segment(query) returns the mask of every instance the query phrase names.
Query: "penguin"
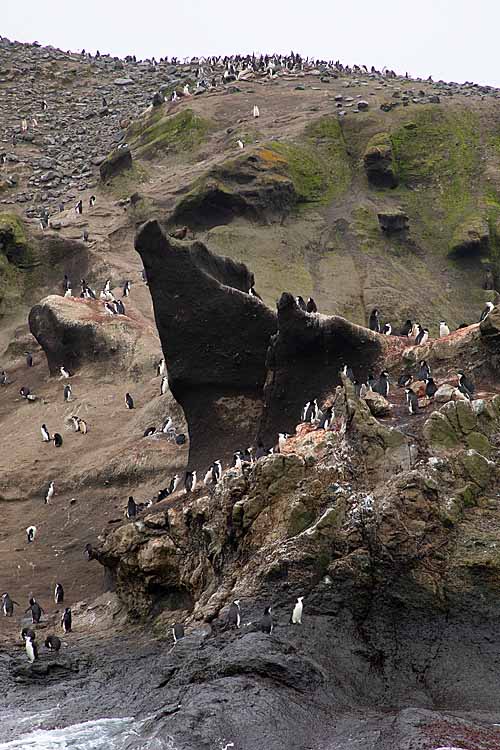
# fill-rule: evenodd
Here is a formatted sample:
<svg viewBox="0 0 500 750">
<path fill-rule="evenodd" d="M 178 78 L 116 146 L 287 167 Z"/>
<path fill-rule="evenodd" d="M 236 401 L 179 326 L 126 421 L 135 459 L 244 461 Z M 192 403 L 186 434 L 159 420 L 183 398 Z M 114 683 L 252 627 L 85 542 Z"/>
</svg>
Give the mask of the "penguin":
<svg viewBox="0 0 500 750">
<path fill-rule="evenodd" d="M 278 447 L 280 454 L 283 449 L 285 445 L 287 438 L 288 440 L 289 434 L 287 433 L 279 433 L 278 436 Z"/>
<path fill-rule="evenodd" d="M 80 421 L 79 417 L 75 416 L 71 416 L 71 421 L 75 432 L 78 432 L 80 429 Z"/>
<path fill-rule="evenodd" d="M 173 421 L 170 416 L 167 416 L 167 417 L 164 422 L 162 428 L 162 432 L 164 433 L 168 433 L 172 428 L 173 430 Z"/>
<path fill-rule="evenodd" d="M 43 442 L 49 442 L 51 439 L 49 432 L 45 424 L 42 424 L 41 429 L 42 438 Z"/>
<path fill-rule="evenodd" d="M 89 561 L 90 561 L 97 558 L 92 546 L 89 542 L 85 545 L 84 552 L 84 556 L 88 562 Z"/>
<path fill-rule="evenodd" d="M 369 372 L 367 379 L 367 387 L 369 391 L 375 391 L 377 382 L 373 374 Z"/>
<path fill-rule="evenodd" d="M 319 409 L 316 398 L 307 402 L 304 407 L 302 411 L 301 420 L 303 422 L 309 422 L 311 423 L 317 420 L 319 411 Z"/>
<path fill-rule="evenodd" d="M 88 433 L 88 426 L 85 420 L 78 418 L 78 430 L 81 434 L 85 434 L 84 435 Z"/>
<path fill-rule="evenodd" d="M 28 659 L 30 663 L 34 663 L 38 658 L 38 649 L 35 640 L 28 634 L 25 641 L 25 648 Z"/>
<path fill-rule="evenodd" d="M 266 606 L 264 610 L 263 616 L 260 622 L 260 628 L 261 632 L 271 635 L 273 630 L 273 623 L 271 611 L 272 610 L 271 606 Z"/>
<path fill-rule="evenodd" d="M 30 391 L 28 387 L 22 386 L 19 392 L 22 398 L 23 398 L 27 400 L 31 400 L 28 398 L 30 395 Z"/>
<path fill-rule="evenodd" d="M 58 433 L 54 433 L 52 440 L 53 440 L 54 446 L 55 447 L 57 448 L 62 446 L 63 442 L 63 440 L 62 436 Z"/>
<path fill-rule="evenodd" d="M 55 635 L 48 635 L 44 643 L 45 647 L 50 651 L 58 652 L 61 647 L 61 640 Z"/>
<path fill-rule="evenodd" d="M 64 599 L 64 591 L 63 587 L 60 583 L 56 583 L 55 585 L 54 592 L 54 600 L 56 605 L 63 603 Z"/>
<path fill-rule="evenodd" d="M 242 140 L 240 139 L 239 138 L 236 142 L 240 150 L 244 149 L 244 144 Z"/>
<path fill-rule="evenodd" d="M 354 382 L 354 374 L 352 368 L 346 364 L 342 366 L 341 373 L 341 374 L 352 382 Z"/>
<path fill-rule="evenodd" d="M 156 427 L 152 426 L 146 429 L 143 434 L 143 437 L 148 437 L 156 433 Z"/>
<path fill-rule="evenodd" d="M 29 352 L 25 352 L 26 360 L 26 364 L 28 368 L 34 367 L 33 366 L 33 359 L 32 354 L 28 351 Z"/>
<path fill-rule="evenodd" d="M 2 385 L 3 386 L 8 384 L 8 380 L 6 371 L 4 370 L 3 369 L 0 373 L 0 385 Z"/>
<path fill-rule="evenodd" d="M 318 426 L 318 429 L 328 430 L 330 427 L 335 417 L 334 410 L 334 406 L 329 406 L 324 410 L 323 415 Z"/>
<path fill-rule="evenodd" d="M 307 301 L 306 308 L 306 312 L 311 313 L 317 313 L 318 311 L 317 306 L 313 298 L 309 297 Z"/>
<path fill-rule="evenodd" d="M 450 334 L 450 330 L 446 322 L 444 321 L 440 321 L 439 328 L 439 337 L 441 338 L 449 335 Z"/>
<path fill-rule="evenodd" d="M 354 380 L 353 383 L 355 396 L 358 400 L 361 396 L 361 389 L 362 385 L 364 386 L 365 385 L 358 382 L 360 381 Z"/>
<path fill-rule="evenodd" d="M 88 242 L 89 240 L 89 233 L 87 229 L 84 229 L 82 233 L 82 239 L 84 242 Z"/>
<path fill-rule="evenodd" d="M 65 379 L 67 379 L 71 377 L 69 370 L 63 366 L 62 366 L 58 369 L 60 369 L 61 377 Z"/>
<path fill-rule="evenodd" d="M 392 327 L 390 323 L 386 323 L 383 328 L 382 330 L 382 334 L 388 336 L 392 334 Z"/>
<path fill-rule="evenodd" d="M 21 606 L 16 601 L 11 599 L 8 593 L 2 593 L 2 610 L 5 617 L 12 617 L 14 610 L 14 605 Z"/>
<path fill-rule="evenodd" d="M 185 636 L 185 632 L 184 627 L 182 623 L 174 623 L 172 626 L 172 632 L 174 643 L 174 644 Z"/>
<path fill-rule="evenodd" d="M 54 481 L 51 481 L 45 496 L 45 504 L 48 504 L 53 497 L 55 492 L 55 488 Z"/>
<path fill-rule="evenodd" d="M 209 485 L 213 484 L 212 471 L 212 465 L 210 465 L 209 469 L 206 471 L 203 482 L 205 486 L 209 486 Z"/>
<path fill-rule="evenodd" d="M 486 319 L 491 312 L 494 308 L 494 306 L 492 302 L 487 302 L 486 305 L 481 314 L 479 322 L 481 322 Z"/>
<path fill-rule="evenodd" d="M 126 512 L 126 516 L 128 519 L 135 518 L 137 515 L 137 505 L 133 497 L 131 495 L 128 500 L 127 508 Z"/>
<path fill-rule="evenodd" d="M 134 407 L 134 403 L 133 399 L 129 393 L 126 393 L 125 396 L 126 408 L 131 409 L 135 408 Z"/>
<path fill-rule="evenodd" d="M 159 362 L 157 366 L 157 376 L 163 376 L 166 372 L 166 363 L 164 358 L 162 358 Z"/>
<path fill-rule="evenodd" d="M 185 475 L 184 488 L 186 494 L 195 491 L 196 485 L 196 470 L 192 472 L 186 471 Z"/>
<path fill-rule="evenodd" d="M 398 387 L 405 387 L 409 386 L 412 380 L 412 377 L 410 373 L 409 373 L 404 369 L 402 369 L 397 383 Z"/>
<path fill-rule="evenodd" d="M 64 274 L 63 285 L 63 289 L 65 292 L 71 289 L 72 287 L 71 283 L 67 274 Z"/>
<path fill-rule="evenodd" d="M 301 622 L 303 611 L 303 596 L 299 596 L 297 600 L 292 611 L 291 618 L 290 620 L 291 624 L 302 624 Z"/>
<path fill-rule="evenodd" d="M 299 308 L 304 311 L 306 311 L 307 306 L 302 296 L 300 296 L 300 295 L 296 297 L 296 303 Z"/>
<path fill-rule="evenodd" d="M 169 494 L 173 494 L 176 490 L 180 480 L 180 477 L 177 473 L 171 480 L 169 484 L 168 491 Z"/>
<path fill-rule="evenodd" d="M 108 314 L 115 315 L 117 314 L 115 309 L 113 305 L 110 303 L 106 301 L 104 305 L 105 310 Z"/>
<path fill-rule="evenodd" d="M 91 195 L 89 198 L 89 207 L 91 208 L 95 205 L 96 201 L 96 197 L 95 195 Z"/>
<path fill-rule="evenodd" d="M 458 387 L 460 392 L 464 395 L 470 400 L 472 400 L 472 396 L 475 390 L 475 387 L 472 381 L 466 376 L 464 372 L 460 370 L 457 372 L 458 378 Z"/>
<path fill-rule="evenodd" d="M 122 296 L 124 297 L 128 297 L 130 295 L 131 287 L 131 283 L 128 279 L 124 284 Z"/>
<path fill-rule="evenodd" d="M 161 381 L 160 390 L 160 395 L 164 395 L 167 393 L 168 387 L 168 378 L 167 376 L 163 376 Z"/>
<path fill-rule="evenodd" d="M 69 402 L 71 400 L 72 392 L 72 385 L 68 384 L 64 386 L 63 396 L 65 402 Z"/>
<path fill-rule="evenodd" d="M 417 335 L 415 339 L 415 344 L 418 345 L 422 345 L 426 343 L 429 337 L 429 333 L 428 329 L 422 328 L 422 326 L 418 325 L 418 331 Z"/>
<path fill-rule="evenodd" d="M 72 631 L 72 616 L 70 608 L 65 608 L 63 615 L 61 619 L 61 623 L 64 633 L 68 633 Z"/>
<path fill-rule="evenodd" d="M 431 369 L 425 360 L 421 360 L 419 363 L 419 368 L 417 372 L 416 379 L 424 381 L 431 377 Z"/>
<path fill-rule="evenodd" d="M 83 212 L 83 201 L 81 200 L 79 200 L 77 204 L 75 206 L 75 211 L 76 213 L 81 215 Z"/>
<path fill-rule="evenodd" d="M 387 399 L 389 394 L 389 386 L 390 388 L 389 379 L 389 375 L 387 371 L 382 371 L 376 384 L 374 390 L 385 398 Z"/>
<path fill-rule="evenodd" d="M 64 294 L 64 298 L 68 298 L 72 296 L 72 289 L 70 288 L 66 290 Z"/>
<path fill-rule="evenodd" d="M 414 391 L 410 388 L 406 388 L 405 390 L 409 413 L 412 415 L 416 414 L 418 411 L 418 400 L 417 396 Z"/>
<path fill-rule="evenodd" d="M 373 309 L 370 314 L 369 321 L 369 329 L 375 332 L 380 333 L 381 328 L 379 318 L 379 313 L 378 309 Z"/>
<path fill-rule="evenodd" d="M 29 544 L 33 542 L 35 538 L 37 529 L 37 527 L 32 525 L 26 528 L 27 542 Z"/>
<path fill-rule="evenodd" d="M 21 639 L 24 643 L 25 641 L 28 636 L 32 638 L 32 640 L 35 640 L 36 636 L 36 634 L 34 630 L 26 626 L 22 628 L 21 633 Z"/>
<path fill-rule="evenodd" d="M 232 468 L 236 469 L 237 471 L 241 471 L 242 469 L 242 460 L 240 451 L 238 451 L 233 454 L 233 457 L 231 467 Z"/>
<path fill-rule="evenodd" d="M 47 101 L 42 99 L 41 106 L 42 111 L 43 111 L 47 110 L 48 106 Z"/>
<path fill-rule="evenodd" d="M 260 300 L 261 301 L 263 301 L 262 298 L 259 293 L 255 290 L 254 285 L 252 285 L 249 290 L 248 293 L 249 295 L 254 297 Z"/>
<path fill-rule="evenodd" d="M 236 599 L 231 603 L 229 610 L 227 620 L 229 627 L 234 628 L 240 628 L 241 619 L 240 610 L 240 600 Z"/>
<path fill-rule="evenodd" d="M 119 299 L 114 301 L 114 306 L 116 314 L 121 315 L 125 315 L 125 308 L 122 301 Z"/>
<path fill-rule="evenodd" d="M 41 618 L 44 611 L 38 603 L 35 598 L 29 598 L 29 607 L 25 611 L 26 614 L 29 610 L 31 612 L 32 622 L 34 624 L 38 624 Z"/>
<path fill-rule="evenodd" d="M 256 118 L 260 117 L 260 111 L 258 106 L 254 104 L 253 109 L 253 117 Z"/>
<path fill-rule="evenodd" d="M 413 328 L 413 324 L 411 320 L 407 319 L 404 325 L 402 326 L 401 331 L 401 336 L 406 337 L 410 336 L 411 333 Z"/>
<path fill-rule="evenodd" d="M 435 382 L 432 377 L 428 377 L 426 380 L 426 388 L 425 392 L 427 397 L 432 398 L 435 394 L 437 392 L 438 388 Z"/>
</svg>

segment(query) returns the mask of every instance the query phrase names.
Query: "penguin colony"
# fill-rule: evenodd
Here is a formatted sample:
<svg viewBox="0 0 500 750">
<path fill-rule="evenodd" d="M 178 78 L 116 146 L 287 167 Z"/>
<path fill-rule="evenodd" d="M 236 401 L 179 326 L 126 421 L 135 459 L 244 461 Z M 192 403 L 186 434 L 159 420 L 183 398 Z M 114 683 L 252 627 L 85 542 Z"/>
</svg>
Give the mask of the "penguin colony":
<svg viewBox="0 0 500 750">
<path fill-rule="evenodd" d="M 20 633 L 21 640 L 24 644 L 27 658 L 30 663 L 33 663 L 39 659 L 39 646 L 37 642 L 37 630 L 30 627 L 24 626 Z M 31 619 L 31 625 L 36 626 L 43 622 L 45 611 L 34 597 L 30 595 L 27 609 L 23 612 L 26 616 L 28 612 Z M 2 603 L 2 613 L 4 617 L 14 617 L 14 608 L 20 606 L 18 602 L 11 598 L 7 592 L 4 592 L 1 597 Z M 61 649 L 62 642 L 58 635 L 50 634 L 46 636 L 43 646 L 49 652 L 57 652 Z M 60 622 L 61 629 L 66 634 L 70 633 L 72 629 L 72 617 L 71 610 L 69 607 L 64 609 Z M 54 600 L 56 607 L 64 602 L 64 590 L 62 584 L 56 582 L 54 590 Z"/>
</svg>

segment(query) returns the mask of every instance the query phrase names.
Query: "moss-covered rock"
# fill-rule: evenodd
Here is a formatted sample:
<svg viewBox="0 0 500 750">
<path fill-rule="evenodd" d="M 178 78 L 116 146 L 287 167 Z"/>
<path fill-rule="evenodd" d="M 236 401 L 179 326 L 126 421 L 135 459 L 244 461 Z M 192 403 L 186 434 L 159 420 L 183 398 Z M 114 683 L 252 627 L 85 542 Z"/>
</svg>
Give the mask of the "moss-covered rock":
<svg viewBox="0 0 500 750">
<path fill-rule="evenodd" d="M 377 187 L 384 187 L 393 188 L 397 186 L 399 181 L 398 174 L 397 163 L 395 162 L 390 134 L 386 132 L 381 132 L 372 137 L 367 145 L 363 157 L 364 166 L 369 183 Z"/>
<path fill-rule="evenodd" d="M 441 411 L 435 411 L 425 423 L 423 429 L 424 436 L 428 444 L 433 448 L 441 449 L 440 448 L 448 449 L 457 448 L 460 444 L 460 437 L 456 429 L 453 425 Z"/>
<path fill-rule="evenodd" d="M 151 159 L 160 153 L 170 153 L 191 152 L 201 144 L 210 132 L 213 126 L 210 121 L 197 115 L 190 109 L 185 109 L 174 115 L 167 114 L 164 108 L 158 108 L 149 113 L 146 119 L 142 119 L 133 124 L 129 131 L 129 142 L 137 158 Z"/>
<path fill-rule="evenodd" d="M 487 253 L 489 246 L 489 230 L 487 222 L 481 215 L 470 217 L 458 226 L 454 232 L 451 241 L 449 254 L 453 257 L 464 257 L 477 255 Z"/>
<path fill-rule="evenodd" d="M 457 458 L 457 464 L 466 478 L 481 488 L 485 488 L 493 476 L 495 469 L 495 464 L 476 450 L 471 448 L 469 450 L 461 452 Z"/>
<path fill-rule="evenodd" d="M 486 457 L 490 457 L 493 448 L 486 436 L 479 432 L 474 432 L 469 433 L 466 437 L 466 444 L 472 449 L 476 451 L 482 455 Z"/>
<path fill-rule="evenodd" d="M 22 221 L 15 213 L 0 213 L 0 255 L 5 257 L 9 263 L 16 267 L 23 269 L 27 269 L 31 267 L 33 260 L 33 254 Z"/>
<path fill-rule="evenodd" d="M 404 232 L 408 230 L 408 224 L 409 218 L 407 214 L 399 208 L 391 211 L 381 211 L 376 214 L 382 231 L 388 234 L 392 234 Z"/>
</svg>

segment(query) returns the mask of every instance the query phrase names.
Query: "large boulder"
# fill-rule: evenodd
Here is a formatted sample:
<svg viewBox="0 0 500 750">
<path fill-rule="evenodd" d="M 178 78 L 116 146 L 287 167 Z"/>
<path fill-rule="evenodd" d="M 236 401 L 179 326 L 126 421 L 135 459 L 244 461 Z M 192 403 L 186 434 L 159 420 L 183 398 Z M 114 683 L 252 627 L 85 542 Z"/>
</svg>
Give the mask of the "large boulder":
<svg viewBox="0 0 500 750">
<path fill-rule="evenodd" d="M 270 336 L 276 331 L 276 315 L 257 298 L 247 293 L 254 281 L 253 275 L 245 265 L 216 255 L 200 243 L 180 243 L 169 238 L 156 221 L 148 221 L 138 232 L 135 245 L 143 261 L 152 298 L 156 322 L 164 353 L 169 365 L 169 383 L 174 396 L 184 409 L 190 430 L 190 464 L 195 467 L 205 467 L 214 460 L 253 443 L 263 408 L 262 393 L 265 377 L 265 358 Z"/>
<path fill-rule="evenodd" d="M 122 315 L 110 315 L 106 313 L 102 303 L 97 301 L 50 295 L 32 308 L 29 315 L 29 326 L 31 332 L 46 354 L 49 370 L 52 375 L 59 375 L 59 368 L 63 365 L 71 370 L 79 368 L 88 364 L 93 366 L 104 362 L 108 368 L 110 360 L 123 371 L 132 372 L 153 371 L 154 359 L 153 353 L 157 348 L 155 332 L 148 322 Z"/>
<path fill-rule="evenodd" d="M 399 181 L 398 175 L 397 164 L 394 157 L 391 139 L 389 133 L 385 132 L 381 132 L 372 137 L 367 145 L 363 156 L 364 166 L 369 183 L 377 187 L 384 187 L 393 188 L 397 186 Z"/>
<path fill-rule="evenodd" d="M 408 230 L 408 216 L 404 211 L 397 209 L 390 211 L 380 211 L 377 215 L 380 227 L 384 233 L 391 234 L 401 233 Z"/>
</svg>

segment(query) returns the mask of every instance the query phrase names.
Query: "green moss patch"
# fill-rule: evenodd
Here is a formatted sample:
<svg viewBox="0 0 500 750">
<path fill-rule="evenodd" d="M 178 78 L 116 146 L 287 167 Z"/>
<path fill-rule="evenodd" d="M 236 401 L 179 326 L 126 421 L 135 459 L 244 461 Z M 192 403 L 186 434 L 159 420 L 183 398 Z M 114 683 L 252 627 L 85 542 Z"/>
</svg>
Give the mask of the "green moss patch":
<svg viewBox="0 0 500 750">
<path fill-rule="evenodd" d="M 177 153 L 191 151 L 202 143 L 212 128 L 211 122 L 197 115 L 190 109 L 186 109 L 174 115 L 166 115 L 162 107 L 152 111 L 146 122 L 134 123 L 129 131 L 129 142 L 137 158 L 151 159 L 160 153 L 169 152 Z"/>
</svg>

